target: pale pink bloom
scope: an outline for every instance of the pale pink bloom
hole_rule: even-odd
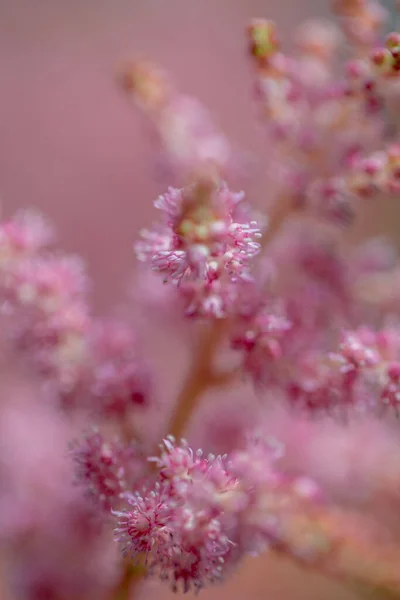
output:
[[[3,222],[0,231],[0,265],[2,269],[6,268],[15,259],[19,259],[28,256],[33,255],[43,248],[49,245],[53,238],[53,232],[51,226],[38,213],[30,211],[19,211],[12,219]]]
[[[234,222],[236,208],[243,199],[243,195],[231,193],[224,183],[212,192],[208,204],[198,205],[191,195],[196,191],[190,188],[186,190],[169,190],[167,194],[159,198],[154,205],[162,211],[166,225],[142,232],[142,240],[135,246],[139,260],[151,262],[153,270],[160,272],[166,281],[170,279],[178,285],[182,294],[187,300],[187,307],[186,311],[189,316],[211,316],[222,318],[234,309],[236,294],[233,285],[240,281],[246,282],[251,280],[250,263],[260,250],[258,238],[262,235],[255,222]]]
[[[99,431],[95,430],[88,434],[80,441],[76,441],[71,448],[71,455],[75,464],[76,480],[83,488],[94,503],[107,512],[120,504],[122,495],[138,486],[143,476],[144,459],[140,455],[140,450],[133,444],[125,445],[117,440],[108,441]]]
[[[116,538],[123,546],[125,553],[135,558],[139,553],[145,553],[150,574],[158,574],[161,578],[170,582],[175,591],[181,584],[185,592],[191,588],[199,589],[222,578],[232,545],[223,524],[218,518],[222,511],[223,494],[232,487],[232,477],[228,475],[224,466],[224,457],[217,457],[210,455],[204,458],[201,451],[193,452],[185,442],[178,447],[171,438],[164,441],[165,449],[160,458],[154,460],[160,471],[160,478],[151,489],[126,497],[132,508],[114,513],[118,520],[118,525],[115,531]]]
[[[148,406],[152,395],[150,370],[140,354],[137,338],[129,325],[123,322],[116,321],[94,322],[89,339],[91,374],[89,378],[88,391],[92,396],[90,408],[102,419],[116,418],[125,420],[133,409]]]

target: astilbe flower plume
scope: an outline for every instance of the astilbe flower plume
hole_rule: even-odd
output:
[[[243,194],[233,194],[223,183],[213,187],[212,182],[201,183],[182,190],[171,189],[155,202],[155,206],[164,213],[164,226],[151,230],[144,230],[142,234],[144,239],[135,246],[139,260],[150,259],[153,269],[163,274],[166,280],[171,279],[179,285],[181,292],[187,299],[186,313],[191,316],[225,317],[232,311],[238,294],[238,284],[251,281],[250,263],[260,250],[259,240],[261,233],[255,221],[239,222],[235,220],[236,207],[243,199]]]
[[[127,445],[117,440],[107,440],[97,429],[87,434],[82,442],[76,441],[71,447],[71,453],[76,466],[77,483],[85,487],[89,495],[95,502],[99,502],[101,507],[107,512],[118,505],[123,494],[132,486],[132,482],[137,483],[143,475],[143,458],[140,454],[140,449],[136,448],[133,444]]]
[[[133,61],[120,75],[121,86],[150,119],[161,145],[171,186],[153,202],[161,220],[142,230],[134,249],[138,259],[174,292],[159,312],[158,324],[170,317],[173,325],[187,318],[189,363],[175,404],[164,403],[163,381],[159,383],[131,320],[94,315],[90,306],[90,287],[83,261],[55,250],[53,230],[37,213],[21,212],[0,224],[0,306],[4,337],[4,374],[10,365],[23,374],[34,391],[28,400],[5,401],[0,406],[2,449],[0,460],[0,540],[12,553],[11,585],[30,600],[95,597],[126,600],[145,574],[169,582],[173,590],[198,590],[225,579],[248,556],[272,551],[363,590],[399,596],[400,531],[398,525],[398,478],[400,459],[396,438],[396,419],[400,412],[400,263],[394,245],[378,237],[351,243],[348,232],[368,205],[400,196],[400,144],[397,127],[400,86],[400,34],[384,35],[385,12],[375,0],[337,0],[333,6],[338,22],[313,20],[300,25],[293,35],[294,53],[286,53],[274,22],[256,18],[247,27],[248,47],[254,74],[254,94],[266,142],[268,189],[266,214],[245,202],[245,192],[234,192],[235,150],[198,101],[179,93],[166,73],[148,61]],[[195,411],[202,393],[238,383],[224,405],[209,404],[208,421]],[[56,454],[44,461],[45,445],[52,435],[71,442],[67,459]],[[201,449],[182,439],[189,422]],[[135,287],[145,307],[150,283]],[[168,296],[151,290],[152,309]],[[239,383],[250,379],[256,398]],[[26,441],[38,454],[21,451]],[[221,456],[211,453],[214,445],[223,448]],[[248,394],[239,405],[234,394]]]
[[[147,406],[151,400],[152,392],[152,386],[150,369],[139,353],[140,346],[132,328],[122,321],[114,321],[94,322],[89,340],[90,354],[92,367],[91,374],[90,391],[94,399],[94,408],[102,418],[129,419],[130,412]]]
[[[151,395],[151,386],[148,368],[138,354],[136,337],[129,324],[122,321],[96,320],[91,314],[89,305],[88,280],[83,263],[79,258],[51,251],[48,245],[54,236],[49,225],[37,214],[21,213],[2,226],[0,237],[3,258],[0,269],[0,291],[2,299],[3,313],[14,316],[7,331],[9,340],[16,351],[24,355],[65,406],[84,402],[104,416],[126,415],[130,408],[147,404]]]
[[[399,370],[397,364],[393,302],[382,315],[383,295],[373,291],[373,281],[387,281],[386,298],[393,298],[397,284],[389,285],[396,263],[391,251],[377,242],[354,249],[344,244],[342,230],[353,223],[365,202],[382,194],[398,195],[398,151],[396,141],[385,142],[385,104],[397,75],[397,33],[380,42],[380,29],[386,15],[376,3],[345,2],[334,5],[342,24],[342,32],[331,23],[314,21],[301,26],[295,38],[296,56],[282,53],[275,23],[256,18],[249,27],[250,49],[256,72],[256,97],[268,132],[270,173],[275,199],[263,237],[247,210],[236,220],[237,197],[230,193],[224,181],[226,164],[214,157],[197,156],[198,163],[193,165],[192,146],[181,144],[190,159],[183,170],[186,187],[169,190],[154,203],[163,213],[163,224],[142,232],[143,240],[136,245],[138,259],[150,262],[153,269],[175,285],[186,304],[186,315],[223,320],[231,346],[244,357],[239,371],[250,374],[260,394],[274,395],[292,410],[347,421],[355,415],[381,415],[388,405],[397,412]],[[232,544],[220,568],[221,574],[244,553],[257,553],[268,546],[290,554],[298,560],[321,564],[344,544],[340,534],[332,536],[328,499],[308,474],[288,473],[284,463],[272,461],[273,453],[261,436],[231,456],[206,459],[170,438],[155,464],[160,473],[155,486],[130,501],[135,510],[119,513],[120,523],[116,531],[128,551],[137,556],[144,548],[138,523],[142,523],[150,573],[158,569],[162,576],[175,582],[183,578],[183,588],[204,586],[203,560],[205,566],[210,558],[200,552],[191,558],[187,547],[187,564],[197,565],[191,573],[180,574],[165,558],[179,538],[181,552],[186,546],[181,530],[189,513],[201,539],[202,527],[191,507],[199,502],[204,516],[218,518],[222,538]],[[204,378],[215,384],[229,380],[238,370],[219,372],[209,366],[221,337],[221,328],[213,328],[209,342],[200,347],[193,370],[178,400],[177,414],[170,423],[171,432],[179,434],[195,398],[206,386]],[[143,94],[144,72],[136,67],[129,71],[129,91],[150,114],[166,148],[171,138],[165,135],[165,115],[175,93],[153,67],[147,73],[148,81],[159,81],[159,104]],[[342,80],[336,74],[338,50],[344,39],[356,55],[345,65]],[[267,246],[266,260],[256,265],[255,257]],[[169,125],[179,137],[179,129],[172,118]],[[212,478],[216,471],[219,475],[219,492]],[[182,502],[187,511],[177,518]]]
[[[159,477],[151,489],[144,490],[143,496],[138,493],[127,498],[132,508],[114,514],[120,519],[115,531],[117,539],[121,542],[127,554],[136,555],[144,552],[146,562],[151,572],[158,572],[162,578],[172,582],[175,590],[181,582],[184,592],[193,587],[200,590],[206,583],[221,579],[232,545],[220,519],[221,510],[218,506],[218,495],[228,492],[233,483],[223,463],[224,458],[211,455],[204,458],[201,451],[194,453],[186,443],[176,447],[173,438],[165,440],[166,451],[155,461],[159,470]]]

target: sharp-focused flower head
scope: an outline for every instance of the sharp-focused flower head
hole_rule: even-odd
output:
[[[260,250],[259,240],[261,233],[255,222],[235,222],[236,207],[243,199],[243,194],[234,194],[223,184],[216,187],[205,183],[181,190],[171,189],[156,201],[155,206],[163,212],[164,224],[142,232],[143,240],[136,245],[136,252],[140,261],[150,260],[154,270],[163,274],[166,280],[171,279],[179,288],[183,296],[187,298],[187,314],[191,316],[211,316],[219,318],[224,317],[232,311],[237,297],[236,284],[251,281],[250,263]]]

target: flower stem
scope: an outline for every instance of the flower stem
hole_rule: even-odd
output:
[[[216,320],[206,328],[196,350],[190,370],[180,393],[170,422],[168,431],[177,438],[181,435],[195,408],[199,397],[207,388],[227,382],[229,378],[229,373],[220,378],[216,376],[212,369],[212,362],[214,351],[217,347],[225,330],[227,320]],[[145,574],[145,568],[136,566],[126,562],[123,568],[120,581],[111,596],[111,600],[128,600]]]
[[[192,365],[177,400],[168,428],[168,432],[176,438],[180,437],[196,406],[199,397],[207,388],[214,386],[214,375],[212,369],[212,361],[214,353],[221,339],[226,327],[226,319],[221,319],[213,322],[205,330],[202,338],[197,346]]]
[[[120,580],[113,592],[111,598],[113,600],[128,600],[131,595],[142,579],[145,572],[144,568],[125,561],[122,571]]]
[[[366,600],[400,600],[400,593],[396,592],[388,591],[384,589],[374,589],[372,590],[361,590],[363,591],[358,590],[362,596]]]
[[[219,319],[212,322],[205,332],[197,347],[192,366],[176,402],[176,406],[169,424],[168,433],[179,439],[195,408],[199,397],[207,388],[228,383],[236,374],[235,370],[220,377],[213,372],[212,363],[214,352],[222,338],[227,326],[227,319]],[[293,200],[289,197],[281,197],[271,213],[268,228],[262,239],[262,247],[265,248],[275,237],[283,223],[293,210]]]
[[[266,248],[280,230],[283,223],[291,214],[294,210],[294,205],[293,200],[290,195],[283,195],[278,198],[268,216],[268,227],[261,240],[261,245],[264,250]]]

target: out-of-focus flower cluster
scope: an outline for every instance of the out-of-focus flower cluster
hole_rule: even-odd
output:
[[[116,416],[124,419],[132,407],[148,404],[150,397],[150,383],[147,369],[139,357],[134,333],[128,325],[117,321],[98,320],[91,315],[88,302],[88,283],[83,264],[79,258],[52,252],[48,246],[52,238],[52,230],[40,216],[25,212],[2,224],[0,228],[0,282],[1,304],[9,342],[19,356],[23,356],[51,390],[65,406],[83,404],[105,418]]]
[[[73,481],[90,477],[89,496],[106,507],[111,492],[120,493],[121,472],[139,474],[139,455],[131,449],[130,428],[135,414],[146,411],[151,404],[152,394],[149,369],[139,352],[137,339],[129,324],[119,320],[94,318],[90,311],[87,279],[82,262],[78,258],[56,252],[51,245],[54,239],[51,227],[35,212],[22,212],[0,225],[0,295],[1,299],[3,396],[0,409],[1,437],[0,478],[2,515],[0,525],[0,541],[4,566],[9,563],[9,585],[25,598],[84,598],[93,594],[105,597],[118,576],[118,562],[110,532],[103,528],[91,505]],[[92,429],[106,423],[118,440],[108,446],[96,430],[87,434],[86,446],[75,441],[72,453],[78,466],[76,478],[67,451],[70,438],[83,429]],[[16,383],[21,376],[31,381],[32,391]],[[109,478],[115,464],[115,481]]]
[[[96,597],[126,600],[140,569],[169,583],[176,590],[199,589],[224,579],[246,555],[257,555],[267,550],[287,555],[299,563],[362,587],[400,595],[400,535],[398,519],[400,456],[396,439],[396,418],[400,410],[400,266],[395,246],[379,237],[351,244],[348,231],[368,204],[389,201],[400,196],[400,141],[397,128],[400,93],[400,33],[383,34],[386,12],[373,0],[338,0],[334,5],[337,21],[309,21],[295,31],[293,54],[283,52],[274,22],[254,19],[246,30],[255,79],[254,93],[266,139],[267,207],[249,207],[244,194],[229,187],[237,166],[234,150],[197,100],[180,94],[164,71],[146,61],[130,63],[120,77],[123,88],[149,117],[159,138],[173,185],[153,203],[162,218],[144,230],[135,245],[136,257],[167,285],[163,295],[147,280],[138,290],[165,321],[187,317],[194,334],[191,361],[175,403],[163,414],[152,384],[154,377],[131,322],[92,315],[88,281],[82,261],[54,250],[52,229],[39,215],[25,211],[0,224],[0,301],[6,373],[9,365],[26,375],[31,391],[17,394],[11,380],[9,396],[0,407],[0,558],[11,563],[9,582],[24,597],[39,600]],[[250,380],[256,393],[240,405],[233,392],[223,406],[212,405],[207,414],[195,411],[203,393]],[[195,452],[188,442],[180,440],[189,422],[203,449]],[[153,422],[161,420],[163,444],[155,451]],[[56,438],[62,453],[49,449]],[[224,449],[221,455],[211,454],[214,445]],[[125,559],[115,552],[121,546]]]

